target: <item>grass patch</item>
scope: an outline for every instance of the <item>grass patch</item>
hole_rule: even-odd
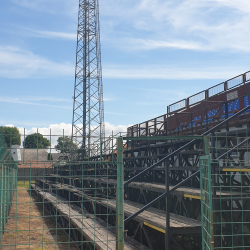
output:
[[[15,234],[7,233],[6,233],[2,236],[5,238],[12,237],[10,238],[15,238]]]
[[[31,184],[34,184],[36,182],[34,181],[29,182],[31,181],[18,181],[17,186],[18,184],[18,187],[29,189]]]

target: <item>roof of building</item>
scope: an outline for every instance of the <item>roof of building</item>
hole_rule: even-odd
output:
[[[48,154],[47,149],[30,149],[20,148],[21,158],[21,160],[25,162],[30,161],[47,161],[48,159]]]
[[[51,153],[53,161],[57,161],[64,158],[67,158],[71,155],[68,153]]]
[[[18,165],[18,168],[48,168],[52,167],[52,165],[56,162],[51,161],[53,162],[43,162],[45,163],[41,162],[33,161],[28,161],[27,163],[27,161],[23,163],[21,161]]]

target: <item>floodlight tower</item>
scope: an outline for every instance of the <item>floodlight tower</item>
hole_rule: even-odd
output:
[[[82,159],[93,156],[102,154],[105,134],[104,121],[103,89],[102,80],[101,55],[100,35],[99,12],[99,0],[79,0],[78,24],[77,39],[76,64],[75,73],[74,101],[73,110],[72,133],[73,141],[78,147],[78,158]]]

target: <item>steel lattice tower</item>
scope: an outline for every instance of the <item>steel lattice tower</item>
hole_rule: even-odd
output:
[[[73,140],[77,145],[80,150],[80,158],[83,159],[83,158],[102,154],[105,134],[104,129],[104,116],[103,93],[102,77],[101,58],[100,32],[99,15],[99,0],[79,0],[78,24],[77,39],[76,64],[75,75],[74,100],[72,130]]]

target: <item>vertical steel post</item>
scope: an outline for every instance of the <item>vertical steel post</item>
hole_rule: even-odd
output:
[[[206,127],[207,132],[208,130],[208,111],[206,107],[205,109],[205,113]]]
[[[248,92],[248,99],[250,103],[250,87],[249,85]]]
[[[200,111],[201,123],[200,130],[200,134],[202,134],[202,103],[204,102],[201,102],[200,105]]]
[[[210,155],[209,148],[209,140],[208,136],[204,136],[203,143],[204,141],[204,154],[206,155]]]
[[[166,198],[166,223],[165,240],[165,250],[170,250],[170,213],[169,196],[169,160],[166,161],[165,176],[165,182],[167,195]]]
[[[209,138],[208,136],[204,136],[203,143],[204,141],[204,152],[205,156],[201,156],[200,159],[200,177],[201,199],[201,213],[202,235],[202,249],[208,249],[213,250],[214,248],[214,234],[213,211],[213,201],[212,196],[213,198],[212,188],[213,184],[212,181],[212,177],[210,151]]]
[[[212,132],[211,135],[211,162],[212,160],[211,167],[211,174],[212,174],[211,178],[212,184],[212,188],[213,196],[217,195],[216,194],[215,181],[216,181],[215,176],[216,169],[215,171],[215,169],[216,165],[214,161],[215,161],[216,157],[215,152],[216,154],[215,149],[215,145],[216,147],[215,142],[216,144],[215,137],[215,132]]]
[[[1,167],[0,172],[1,173],[0,180],[0,231],[1,229],[0,234],[0,240],[2,239],[3,231],[3,219],[2,221],[3,215],[3,177],[4,179],[3,172],[3,165],[1,162],[1,166],[0,164]]]
[[[177,118],[177,122],[178,130],[178,137],[179,135],[179,129],[180,127],[179,122],[179,118]]]
[[[225,119],[229,118],[228,117],[228,102],[225,102]],[[226,130],[229,131],[229,124],[230,123],[226,122]]]
[[[112,147],[111,151],[112,149],[112,162],[113,164],[113,159],[114,159],[113,155],[114,149],[114,147],[113,143],[114,145],[113,139],[114,141],[113,129],[112,131],[112,146],[110,147]]]
[[[6,184],[6,179],[5,166],[5,162],[4,160],[3,167],[3,175],[2,173],[3,178],[2,185],[3,195],[2,204],[3,208],[2,221],[3,230],[4,230],[5,220],[5,213],[6,197],[6,192],[5,188]]]
[[[193,114],[192,113],[190,114],[191,120],[190,118],[191,122],[191,132],[193,136]]]
[[[124,181],[123,160],[123,138],[118,136],[117,141],[117,180],[116,201],[116,214],[117,212],[116,219],[116,225],[117,229],[116,240],[116,250],[124,250]]]

